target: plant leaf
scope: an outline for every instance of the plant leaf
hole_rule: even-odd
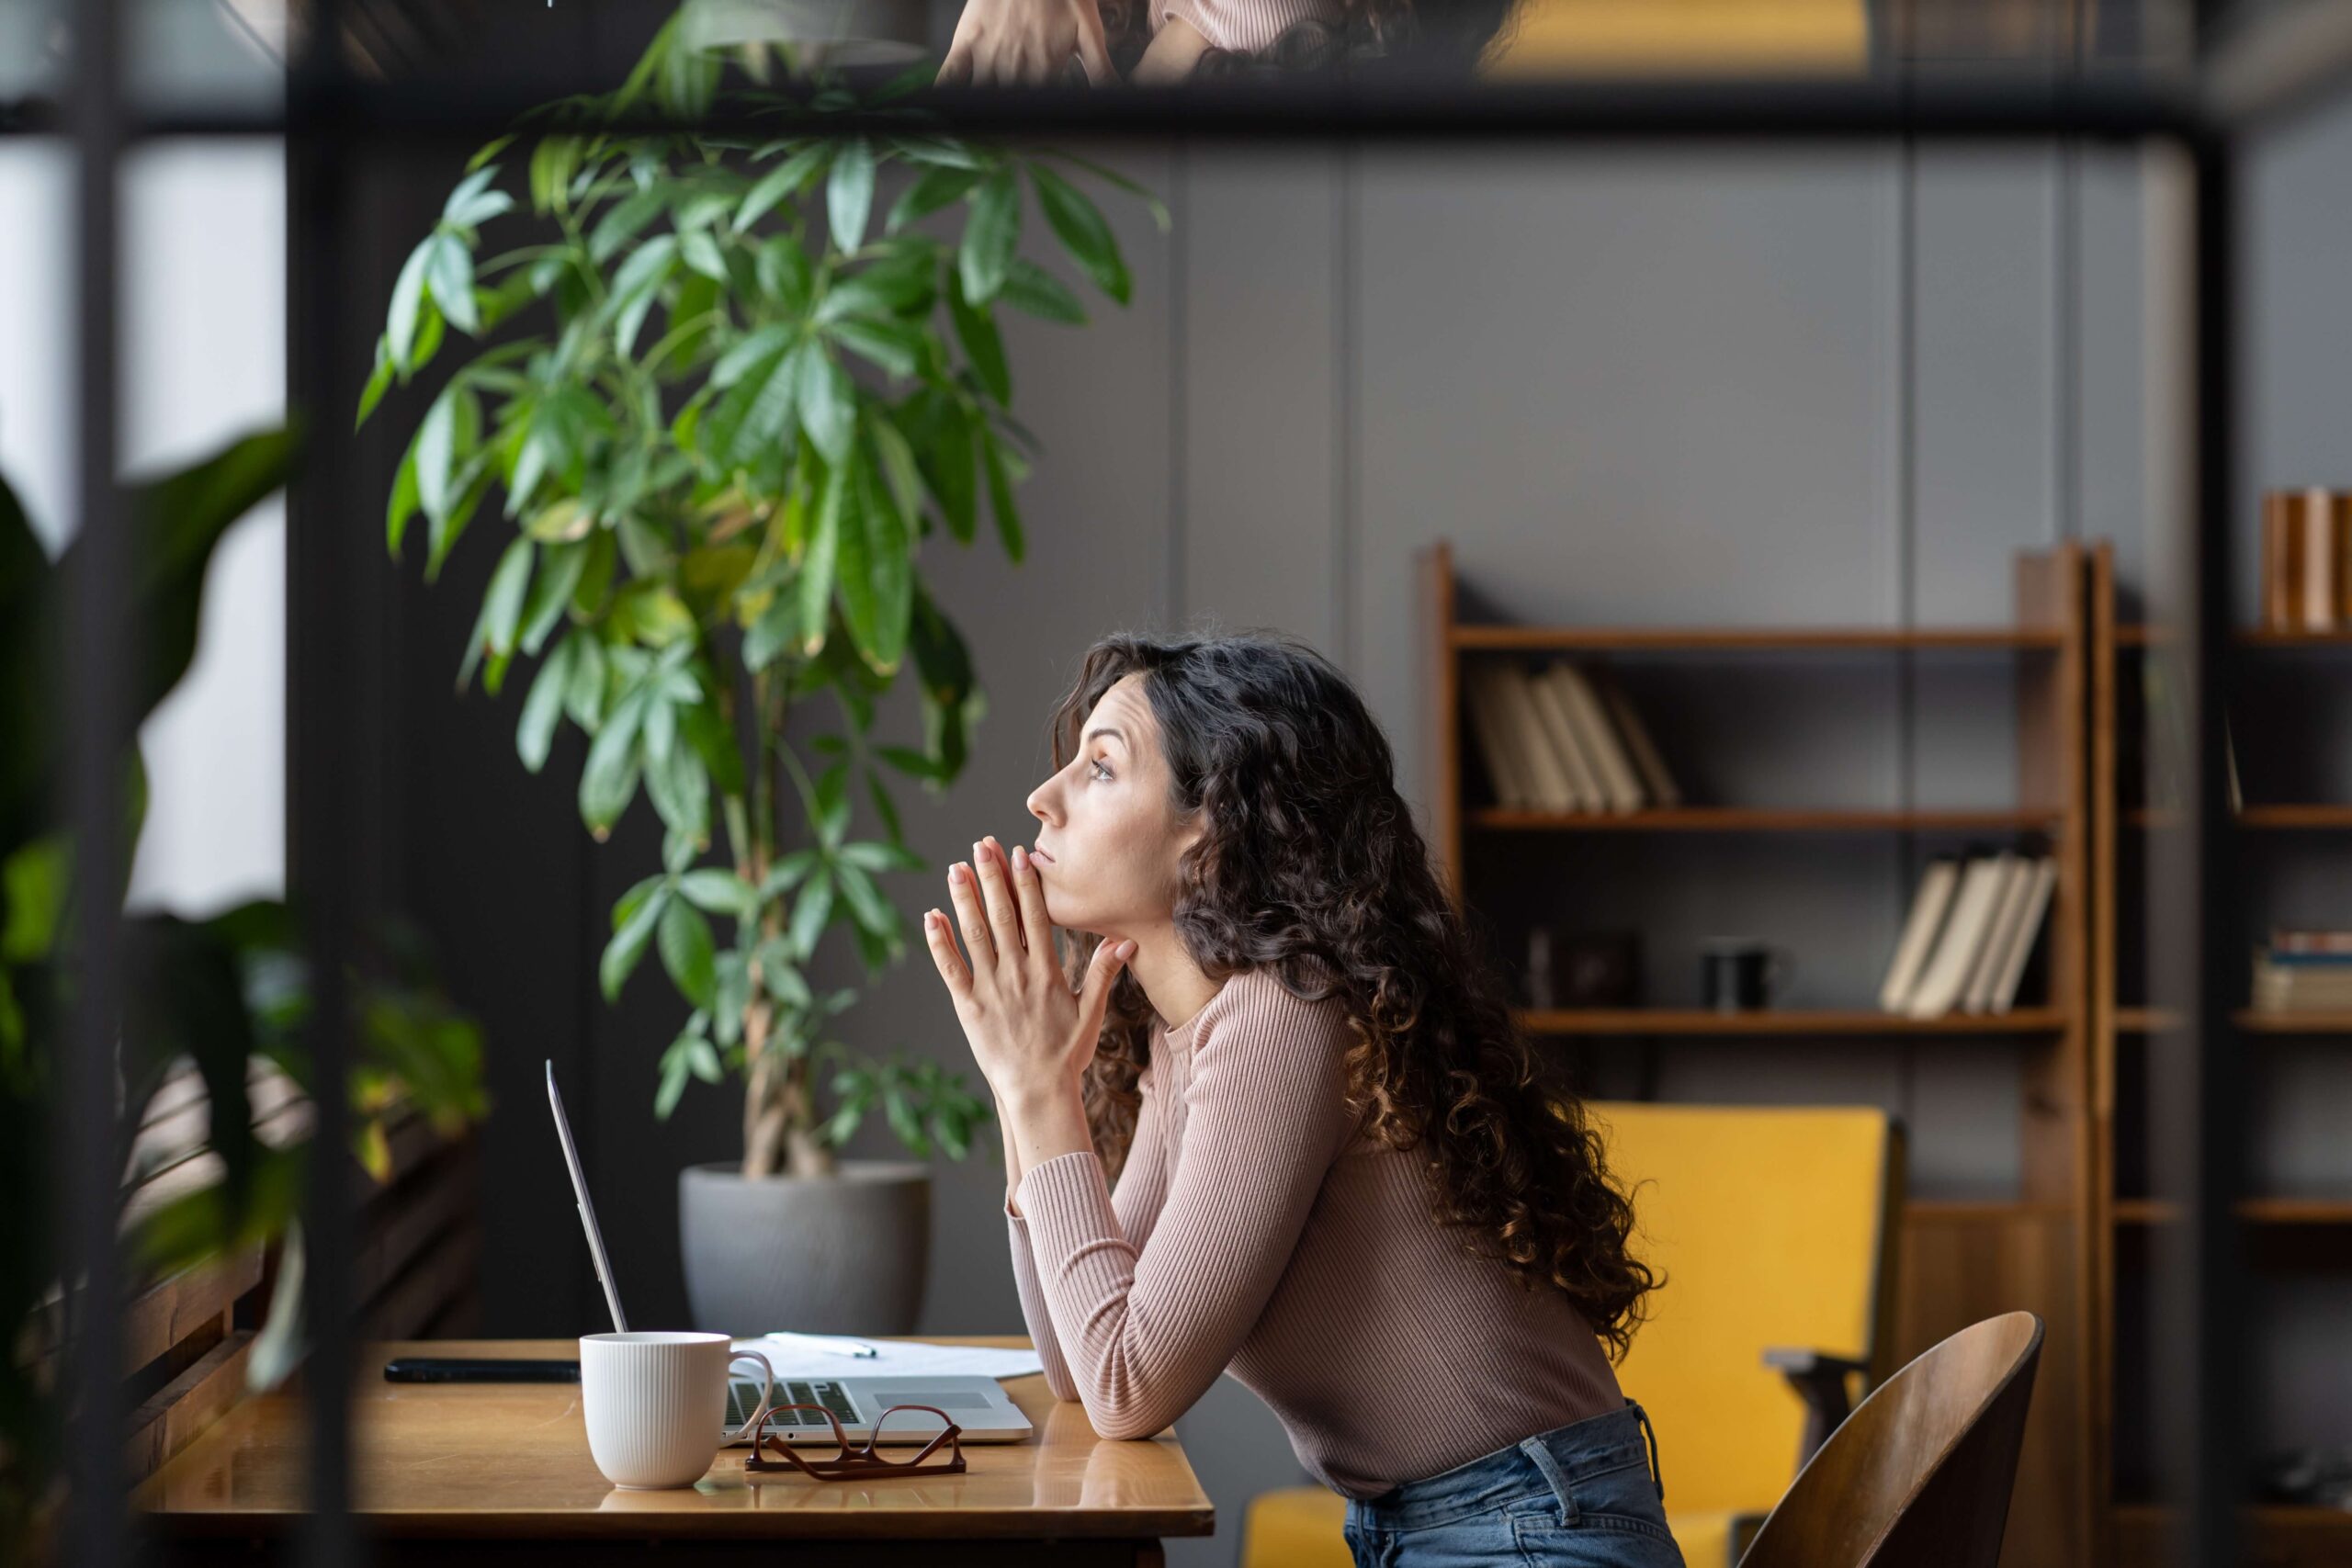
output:
[[[390,303],[386,334],[391,359],[400,367],[413,370],[412,355],[416,344],[419,310],[425,292],[427,271],[439,237],[431,234],[412,251],[397,278]]]
[[[716,867],[707,867],[684,873],[678,880],[678,891],[698,907],[709,912],[738,919],[750,919],[756,913],[755,892],[744,879],[732,871]]]
[[[1035,316],[1067,324],[1083,324],[1088,318],[1076,294],[1042,266],[1025,257],[1015,256],[1009,270],[1001,296],[1004,302]]]
[[[568,639],[557,645],[543,661],[526,697],[518,722],[516,744],[518,755],[529,773],[541,773],[549,752],[554,734],[563,714],[566,690],[571,678],[576,641]]]
[[[571,601],[592,553],[589,542],[583,539],[547,546],[542,553],[541,569],[533,581],[524,614],[518,646],[527,654],[537,655]]]
[[[1019,189],[1010,170],[1000,170],[984,181],[971,197],[970,211],[959,250],[959,271],[966,298],[978,305],[991,300],[1002,285],[1018,242],[1021,217]]]
[[[828,219],[833,243],[843,254],[854,254],[863,245],[873,197],[876,162],[872,144],[863,138],[853,138],[841,144],[830,173],[827,195]]]
[[[783,200],[802,191],[832,156],[832,143],[821,141],[798,149],[752,186],[738,209],[732,224],[735,232],[742,233]]]
[[[1133,285],[1113,233],[1093,202],[1056,172],[1041,164],[1032,164],[1028,170],[1048,223],[1070,254],[1103,291],[1122,304],[1128,303]]]
[[[1025,547],[1022,522],[1013,498],[1012,482],[1007,473],[1005,457],[993,434],[983,424],[979,427],[983,463],[992,509],[1007,559],[1018,564],[1023,558]]]
[[[478,334],[480,328],[473,288],[472,255],[465,243],[455,234],[443,232],[433,241],[426,278],[435,302],[449,322],[470,335]]]
[[[821,650],[827,621],[826,612],[831,595],[847,484],[844,470],[838,468],[828,470],[811,537],[800,567],[797,598],[803,652],[812,655]]]
[[[829,466],[839,467],[847,459],[855,431],[856,391],[846,373],[817,339],[805,339],[797,350],[797,396],[802,427]]]
[[[645,689],[639,686],[622,697],[599,727],[582,776],[579,796],[583,821],[599,842],[604,840],[636,793],[639,777],[638,731],[647,699]]]
[[[929,166],[910,184],[893,205],[885,221],[886,232],[895,233],[904,226],[956,202],[980,182],[981,175],[978,170],[941,165]]]
[[[811,953],[831,910],[834,886],[830,868],[820,867],[803,884],[793,912],[787,933],[795,953],[804,960]]]
[[[600,987],[607,1002],[616,1001],[623,985],[642,956],[670,901],[670,890],[656,878],[656,885],[624,919],[605,948],[599,964]]]
[[[1009,371],[1001,342],[989,309],[969,303],[960,274],[951,288],[949,299],[951,321],[971,365],[985,389],[1001,405],[1009,403],[1011,397]]]
[[[678,897],[666,902],[659,919],[657,942],[664,966],[683,996],[703,1009],[712,1005],[715,984],[715,942],[707,919],[687,901]]]

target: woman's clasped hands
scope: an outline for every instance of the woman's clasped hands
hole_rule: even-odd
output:
[[[1091,85],[1102,86],[1117,82],[1097,0],[967,0],[935,85],[1035,85],[1055,84],[1074,55]]]
[[[967,1037],[977,1066],[1001,1100],[1018,1104],[1075,1091],[1095,1049],[1115,974],[1134,953],[1133,941],[1104,941],[1097,946],[1080,989],[1073,994],[1061,970],[1038,873],[1023,847],[1016,846],[1009,855],[992,836],[975,842],[972,862],[950,866],[947,886],[965,948],[960,953],[945,915],[934,908],[924,915],[925,938]]]

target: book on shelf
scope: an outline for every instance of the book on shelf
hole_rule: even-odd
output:
[[[1960,879],[1961,861],[1954,855],[1934,856],[1923,869],[1910,908],[1879,993],[1880,1008],[1890,1012],[1902,1012],[1948,913]]]
[[[1544,732],[1568,774],[1574,796],[1573,811],[1596,812],[1606,808],[1607,792],[1595,763],[1576,731],[1575,721],[1555,682],[1531,678],[1528,684]]]
[[[1984,940],[1996,901],[2002,890],[2013,852],[2004,851],[1995,854],[1973,857],[1965,864],[1954,902],[1919,978],[1905,1001],[1905,1013],[1912,1018],[1932,1018],[1951,1012],[1959,1004]]]
[[[1515,745],[1498,687],[1507,677],[1505,667],[1479,662],[1471,664],[1463,678],[1472,729],[1498,803],[1508,808],[1527,808],[1534,804]]]
[[[2278,1013],[2352,1010],[2352,931],[2296,931],[2275,930],[2269,942],[2254,947],[2251,1004],[2255,1011]]]
[[[1564,761],[1545,732],[1530,682],[1523,671],[1507,665],[1496,688],[1504,712],[1504,722],[1518,754],[1522,760],[1532,801],[1543,809],[1564,812],[1579,809],[1579,797]]]
[[[2045,855],[2036,858],[2023,905],[2009,931],[2007,951],[1993,986],[1991,1011],[2005,1012],[2011,1010],[2053,895],[2057,877],[2056,857]]]
[[[1671,808],[1682,804],[1682,795],[1623,684],[1614,672],[1597,665],[1589,674],[1608,713],[1631,754],[1650,803]]]
[[[1594,687],[1581,670],[1568,660],[1556,660],[1540,677],[1555,684],[1572,720],[1577,737],[1596,766],[1605,792],[1607,809],[1621,813],[1640,809],[1645,803],[1645,794],[1633,762],[1601,705]]]
[[[1513,661],[1476,660],[1465,667],[1464,688],[1471,732],[1500,805],[1512,808],[1532,808],[1566,813],[1633,812],[1647,805],[1678,806],[1683,797],[1626,694],[1609,677],[1589,675],[1567,660],[1556,660],[1539,673]]]
[[[2023,856],[2010,853],[2002,858],[2000,877],[1985,931],[1958,1004],[1959,1010],[1978,1015],[1990,1010],[1993,987],[2006,961],[2014,924],[2021,918],[2023,907],[2034,876],[2032,863]]]
[[[2273,926],[2268,941],[2269,949],[2276,953],[2339,953],[2352,956],[2352,931],[2318,930],[2297,930]]]
[[[1956,1012],[1997,1014],[2010,1012],[2047,911],[2055,881],[2056,859],[2004,849],[1963,857],[1939,856],[1928,863],[1879,994],[1882,1010],[1924,1020]]]

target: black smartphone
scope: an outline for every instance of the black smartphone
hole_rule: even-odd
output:
[[[575,1359],[410,1356],[390,1359],[384,1364],[386,1381],[413,1382],[577,1382],[580,1379],[580,1363]]]

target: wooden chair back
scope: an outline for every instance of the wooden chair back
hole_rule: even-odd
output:
[[[1981,1321],[1929,1348],[1874,1391],[1812,1459],[1766,1520],[1741,1568],[1994,1568],[1999,1556],[2042,1337],[2041,1320],[2022,1310]]]

